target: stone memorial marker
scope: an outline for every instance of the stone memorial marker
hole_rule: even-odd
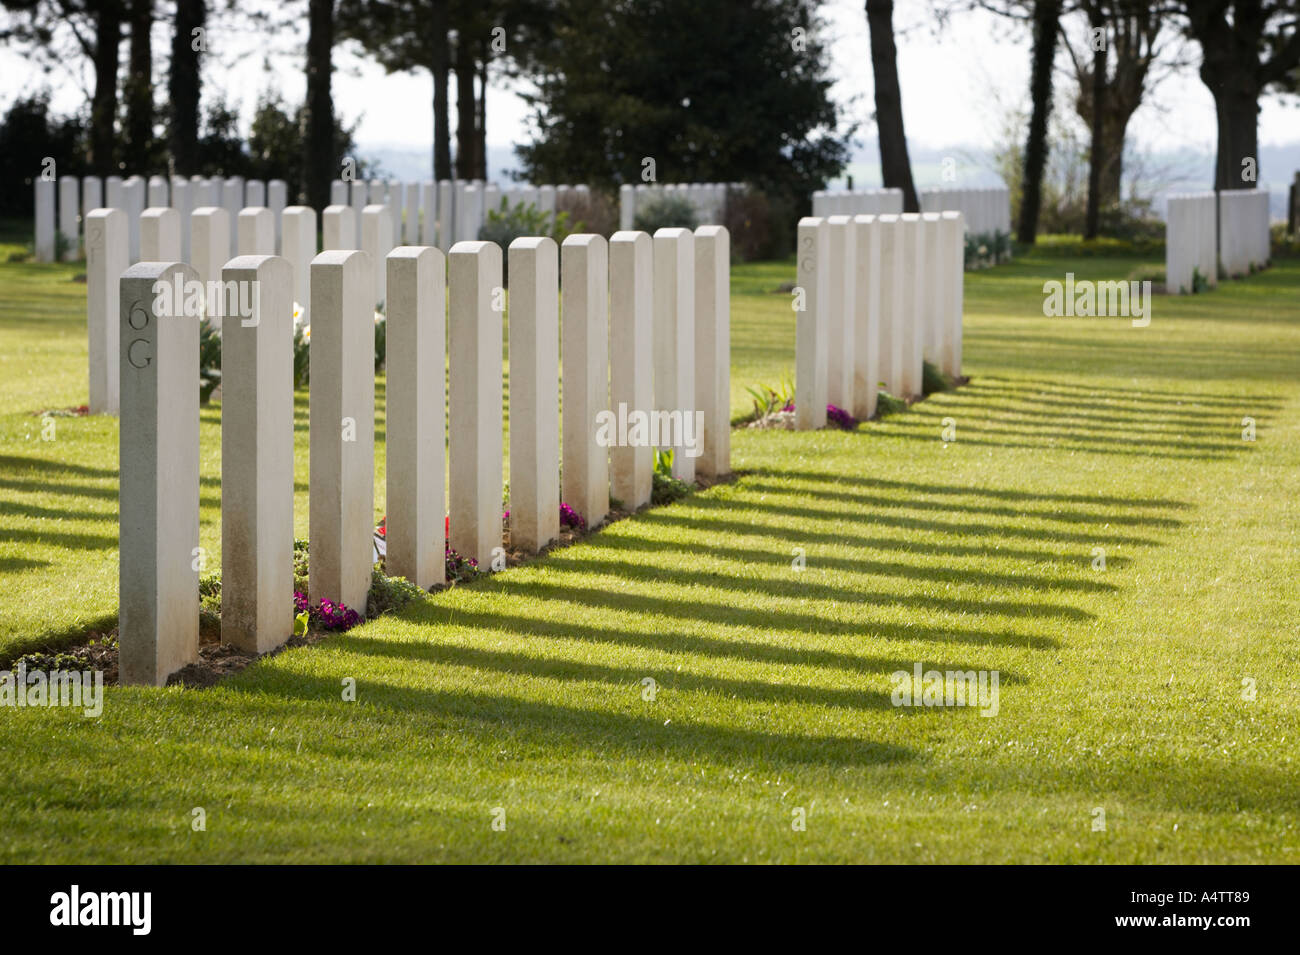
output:
[[[939,362],[941,371],[955,379],[961,376],[962,356],[965,234],[963,214],[959,212],[943,212],[941,218],[941,236],[940,245],[942,261],[941,298],[941,327],[943,331]]]
[[[286,596],[293,593],[294,396],[292,294],[293,276],[289,261],[279,256],[247,255],[230,260],[222,271],[227,296],[222,340],[221,483],[222,579],[221,640],[249,653],[263,654],[285,643],[294,632],[294,607]]]
[[[181,225],[179,213],[174,209],[167,207],[145,209],[140,218],[140,249],[141,261],[156,262],[172,262],[179,261],[181,257]]]
[[[49,263],[55,261],[56,253],[56,181],[38,176],[35,180],[35,261],[42,263]]]
[[[368,255],[371,262],[380,264],[375,273],[373,295],[375,304],[383,303],[385,299],[386,271],[382,264],[393,247],[392,240],[392,224],[391,213],[387,205],[371,204],[363,210],[361,222],[361,247]]]
[[[855,262],[854,333],[855,339],[852,414],[861,421],[875,416],[879,389],[879,343],[880,309],[881,229],[874,214],[861,214],[854,217],[855,241]]]
[[[74,261],[79,257],[80,251],[79,222],[79,199],[80,183],[76,177],[68,176],[60,176],[58,182],[58,231],[62,236],[64,243],[62,261]]]
[[[192,257],[191,262],[205,288],[214,282],[220,281],[222,268],[230,258],[228,252],[231,227],[229,215],[223,207],[206,206],[195,209],[191,214],[190,223]],[[211,325],[216,329],[222,328],[222,316],[220,312],[220,297],[212,299],[215,307],[206,316]]]
[[[310,486],[309,527],[309,599],[314,606],[324,599],[340,602],[364,616],[371,577],[374,526],[374,375],[373,280],[371,259],[364,251],[324,251],[311,262],[312,334],[309,347],[312,376],[309,403]]]
[[[100,208],[88,212],[85,219],[87,271],[87,314],[89,369],[89,409],[92,414],[117,414],[119,410],[119,351],[120,333],[119,279],[128,266],[129,239],[126,212],[118,208]]]
[[[193,264],[192,252],[191,214],[194,207],[194,196],[196,189],[192,181],[176,176],[171,182],[172,200],[172,207],[179,214],[181,246],[180,260]]]
[[[159,314],[159,298],[171,304],[172,298],[155,294],[155,284],[197,281],[195,270],[181,263],[148,262],[135,265],[121,274],[119,291],[121,339],[118,357],[121,392],[119,517],[119,679],[122,684],[164,685],[170,675],[198,658],[199,571],[203,561],[199,541],[199,338],[197,321],[182,315]]]
[[[900,376],[901,397],[908,398],[921,395],[924,330],[921,319],[921,308],[924,295],[923,287],[929,279],[922,258],[922,239],[921,220],[918,214],[905,213],[901,216],[898,233],[902,260],[903,286],[901,321],[894,327],[900,334],[902,361]]]
[[[353,250],[358,248],[357,223],[356,211],[351,207],[344,205],[330,205],[324,210],[322,216],[322,231],[323,251],[338,250]]]
[[[827,239],[829,246],[830,280],[828,284],[827,331],[827,402],[843,409],[851,408],[853,401],[855,306],[856,253],[855,236],[851,215],[837,214],[827,218]]]
[[[513,548],[534,554],[559,535],[559,474],[559,395],[558,246],[548,237],[521,237],[512,242],[508,251],[510,287],[509,340],[510,541]]]
[[[266,187],[264,182],[259,180],[248,180],[245,184],[245,195],[244,208],[260,208],[266,206]]]
[[[437,247],[446,254],[453,243],[453,237],[455,225],[454,211],[456,190],[453,182],[449,180],[440,180],[438,184],[437,233]]]
[[[288,205],[288,190],[286,181],[274,179],[267,184],[267,207],[271,210],[275,229],[275,248],[277,254],[283,254],[282,233],[283,220],[282,220],[283,212]]]
[[[670,446],[673,452],[672,476],[689,484],[694,482],[696,461],[687,452],[685,430],[694,428],[696,405],[694,392],[695,378],[695,275],[694,234],[685,228],[660,228],[653,235],[654,263],[654,318],[653,337],[654,359],[654,409],[669,415],[668,421],[679,423]],[[661,448],[662,433],[653,438]]]
[[[132,176],[122,182],[122,194],[123,206],[128,215],[128,223],[130,247],[130,261],[134,263],[140,261],[140,224],[139,219],[145,207],[145,199],[146,183],[140,176]]]
[[[491,242],[458,242],[449,253],[449,303],[450,433],[449,437],[450,493],[450,543],[461,556],[475,559],[481,571],[490,569],[494,550],[502,547],[503,447],[502,429],[503,395],[502,358],[503,313],[493,306],[502,288],[502,260],[500,248]]]
[[[799,221],[797,229],[797,268],[796,293],[802,293],[803,307],[796,315],[795,427],[799,430],[815,430],[826,426],[827,386],[828,321],[827,316],[830,280],[829,231],[826,218],[806,217]]]
[[[947,263],[944,257],[941,239],[941,213],[922,213],[920,226],[921,232],[921,249],[920,316],[921,322],[923,359],[936,367],[941,367],[944,341],[947,330],[943,308],[943,287],[947,277]]]
[[[729,234],[725,226],[705,225],[697,228],[694,234],[695,256],[695,401],[704,418],[701,438],[702,454],[695,465],[700,474],[716,479],[730,473],[730,259]]]
[[[879,374],[880,382],[884,390],[895,396],[902,395],[903,340],[900,325],[903,315],[904,276],[901,243],[901,221],[897,214],[885,214],[877,216],[880,239],[881,266],[880,271]]]
[[[436,184],[432,181],[425,181],[420,184],[418,217],[419,221],[419,238],[411,240],[410,244],[420,244],[431,247],[436,246],[437,233],[436,222],[436,201],[437,195]]]
[[[561,246],[561,361],[562,455],[562,497],[586,522],[589,529],[601,524],[609,512],[608,448],[597,442],[598,415],[609,407],[608,280],[608,253],[606,240],[597,234],[571,234]]]
[[[310,313],[310,264],[316,255],[316,216],[314,210],[307,206],[291,206],[284,209],[282,215],[282,240],[283,256],[288,262],[292,270],[292,292],[291,303],[299,305],[307,317]],[[347,207],[339,207],[348,212]]]
[[[169,186],[168,180],[161,176],[151,176],[147,182],[147,206],[155,208],[170,207]]]
[[[654,250],[652,238],[645,232],[625,230],[615,233],[609,241],[610,305],[610,407],[617,418],[623,418],[620,408],[646,416],[654,409],[654,359],[653,336],[654,314]],[[610,449],[611,494],[629,510],[637,510],[651,502],[654,461],[653,437],[647,426],[641,440],[635,442],[629,417],[629,440]]]
[[[91,211],[104,206],[103,191],[103,180],[95,175],[82,178],[82,191],[81,204],[83,233],[84,231],[85,216]]]
[[[237,225],[238,233],[237,249],[239,255],[273,255],[275,248],[275,235],[274,216],[265,206],[247,207],[239,212]]]
[[[445,326],[446,260],[437,248],[408,246],[395,249],[386,260],[388,275],[386,433],[386,574],[405,578],[425,590],[445,582],[444,528],[445,434]]]

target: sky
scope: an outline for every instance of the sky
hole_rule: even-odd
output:
[[[957,15],[942,31],[936,31],[931,0],[896,0],[895,21],[906,132],[913,152],[984,152],[994,147],[1011,111],[1026,106],[1030,51],[1027,28],[980,10]],[[344,47],[336,51],[335,103],[347,121],[360,121],[356,137],[361,155],[381,150],[417,163],[427,156],[432,135],[431,80],[427,73],[391,75]],[[212,36],[215,55],[225,63],[205,72],[206,92],[219,88],[249,116],[260,92],[273,85],[290,101],[300,101],[304,92],[300,38],[278,34],[270,57],[266,55],[266,30],[239,23]],[[857,166],[865,179],[877,158],[874,128],[871,123],[873,87],[863,0],[828,0],[823,5],[831,51],[834,94],[848,118],[859,121]],[[1180,150],[1212,151],[1215,125],[1212,99],[1191,65],[1165,79],[1134,117],[1129,134],[1139,150],[1161,152]],[[510,147],[523,136],[527,111],[517,93],[498,82],[488,89],[488,148],[498,167],[509,161]],[[1280,145],[1300,141],[1300,115],[1294,105],[1272,96],[1264,101],[1260,121],[1261,146]],[[38,69],[10,49],[0,51],[0,107],[41,81]],[[84,91],[65,70],[46,81],[54,89],[53,108],[66,113],[84,104]],[[166,24],[158,24],[154,52],[165,58],[169,46]],[[1058,58],[1058,86],[1068,82],[1063,55]],[[1184,52],[1190,61],[1197,57],[1192,44]],[[159,61],[157,77],[165,76],[165,60]]]

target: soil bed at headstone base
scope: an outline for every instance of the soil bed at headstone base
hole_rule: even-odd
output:
[[[167,685],[207,689],[261,659],[274,656],[286,649],[315,645],[338,632],[319,628],[310,628],[305,635],[295,634],[279,647],[260,655],[244,651],[223,642],[209,629],[200,629],[199,661],[188,664],[168,678]],[[7,668],[13,670],[22,662],[27,671],[80,669],[103,672],[105,685],[118,686],[118,629],[114,628],[107,633],[90,630],[74,645],[55,651],[37,651],[20,656]],[[594,530],[562,526],[556,539],[534,555],[510,547],[508,521],[503,537],[507,569],[536,560],[553,551],[567,547],[612,524],[640,512],[612,507],[605,520]],[[703,490],[719,484],[731,482],[738,476],[734,473],[720,479],[697,477],[694,490]],[[429,594],[433,595],[457,585],[449,582],[430,589]],[[652,504],[640,509],[644,511],[657,506]]]

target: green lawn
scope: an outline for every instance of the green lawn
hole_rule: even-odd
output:
[[[967,278],[966,386],[854,433],[736,432],[732,447],[739,480],[626,521],[538,562],[447,592],[322,644],[269,658],[212,690],[111,689],[101,719],[65,710],[1,710],[0,861],[857,861],[1300,862],[1300,687],[1300,262],[1185,300],[1158,299],[1149,328],[1120,319],[1044,319],[1041,310],[1045,279],[1126,277],[1140,259],[1032,257]],[[0,265],[0,650],[10,653],[113,613],[116,587],[116,424],[110,419],[58,419],[57,440],[43,443],[34,410],[85,401],[84,286],[68,281],[76,267]],[[733,273],[733,410],[744,410],[743,387],[793,370],[793,311],[777,285],[792,278],[791,263],[738,267]],[[891,672],[924,668],[999,671],[1000,711],[891,706]],[[203,543],[216,548],[219,494],[218,409],[204,411]],[[305,532],[306,443],[299,445],[298,531]],[[1257,441],[1242,441],[1242,417],[1257,420]],[[356,679],[358,702],[340,700],[345,679]],[[191,830],[193,808],[206,809],[207,831]],[[947,417],[955,420],[956,442],[939,440]],[[793,810],[806,811],[806,832],[791,829]],[[1094,547],[1105,548],[1106,570],[1093,570]]]

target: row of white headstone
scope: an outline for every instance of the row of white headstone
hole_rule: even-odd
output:
[[[645,209],[647,205],[668,198],[681,199],[691,204],[698,224],[722,224],[725,218],[728,189],[740,189],[740,184],[710,183],[674,183],[668,184],[640,183],[621,185],[619,193],[620,217],[620,228],[626,230],[633,229],[638,209]]]
[[[807,217],[798,222],[796,293],[801,293],[802,305],[796,316],[795,427],[803,431],[826,426],[828,403],[864,419],[874,416],[880,389],[903,399],[921,395],[924,360],[955,379],[961,375],[962,342],[964,223],[960,212],[920,214]]]
[[[331,205],[351,205],[358,213],[368,205],[384,205],[389,207],[395,245],[419,243],[438,247],[445,252],[456,242],[477,240],[490,212],[500,212],[503,201],[510,210],[520,204],[534,207],[540,212],[552,216],[586,200],[591,193],[588,185],[501,186],[481,180],[451,180],[411,182],[373,180],[368,182],[335,180],[331,186]]]
[[[831,215],[888,214],[900,215],[903,211],[903,194],[901,189],[894,188],[852,190],[817,190],[812,195],[812,213],[814,217],[826,217]]]
[[[561,499],[594,528],[608,516],[612,496],[630,510],[650,502],[655,444],[674,447],[674,472],[683,480],[729,474],[729,237],[724,227],[705,228],[570,236],[559,247],[551,238],[520,238],[509,248],[509,518],[511,547],[534,553],[558,537]],[[486,569],[503,550],[503,255],[493,242],[458,242],[447,255],[429,246],[397,247],[380,260],[389,288],[386,405],[386,570],[428,589],[445,581],[443,514],[450,513],[450,546]],[[131,265],[115,283],[120,301],[120,674],[123,683],[159,684],[198,656],[199,480],[198,321],[187,305],[160,290],[199,281],[195,268],[173,260]],[[222,348],[222,640],[259,654],[282,644],[293,632],[293,269],[283,256],[239,255],[220,268],[226,292],[257,282],[238,314],[227,315]],[[323,251],[309,263],[313,318],[309,412],[309,599],[341,602],[363,614],[370,581],[374,511],[373,258],[364,251]],[[701,442],[692,449],[680,444],[681,428],[657,441],[612,440],[600,418],[659,412],[702,416]]]
[[[1011,231],[1010,190],[1005,186],[977,188],[938,188],[921,190],[918,195],[922,213],[961,212],[968,234],[979,236],[1009,235]]]
[[[1217,286],[1218,278],[1215,249],[1215,194],[1210,192],[1169,195],[1166,210],[1166,288],[1172,295],[1193,293],[1197,274],[1211,287]],[[1243,275],[1267,263],[1270,257],[1269,208],[1270,193],[1260,190],[1229,190],[1220,192],[1219,261],[1228,275]]]
[[[191,211],[204,207],[224,207],[233,221],[243,208],[266,207],[275,215],[278,254],[280,213],[289,205],[288,186],[283,180],[262,181],[240,177],[117,177],[61,177],[35,181],[35,257],[38,262],[55,261],[58,235],[64,236],[63,260],[76,260],[81,252],[82,216],[97,208],[121,208],[128,214],[130,261],[140,261],[139,218],[146,208],[171,207],[180,213],[185,228]],[[367,205],[387,206],[394,244],[434,244],[445,252],[455,241],[476,240],[489,212],[499,210],[503,198],[512,207],[521,202],[552,214],[589,194],[588,185],[502,188],[482,181],[403,182],[395,180],[335,181],[331,185],[331,204],[353,206],[358,216]],[[189,235],[182,233],[182,245],[188,259]],[[236,253],[235,235],[232,231],[230,255]]]
[[[37,179],[35,186],[35,258],[41,262],[54,261],[56,251],[56,230],[64,239],[63,260],[76,260],[82,252],[82,231],[89,228],[84,218],[92,211],[101,208],[119,208],[127,214],[128,232],[127,254],[132,263],[141,260],[140,218],[146,209],[173,208],[180,214],[183,228],[181,239],[184,255],[189,256],[188,220],[192,210],[204,207],[225,208],[233,220],[243,208],[263,207],[271,211],[276,230],[275,241],[279,243],[280,214],[288,205],[288,186],[283,180],[245,180],[241,177],[220,178],[152,176],[147,180],[139,176],[98,178],[61,176],[56,180]],[[230,254],[236,253],[236,235],[232,230]]]

